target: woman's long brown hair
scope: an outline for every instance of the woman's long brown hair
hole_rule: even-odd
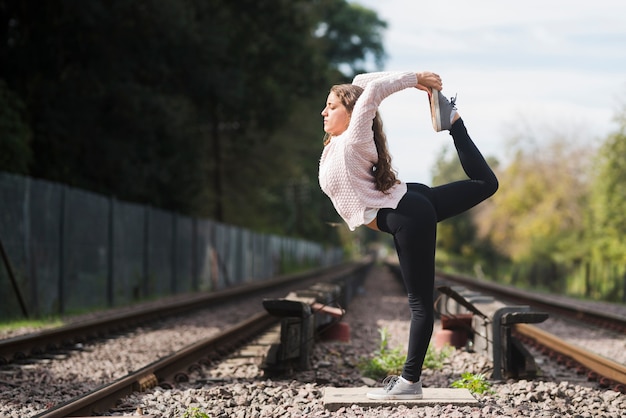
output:
[[[389,189],[399,182],[391,163],[391,156],[388,151],[386,135],[383,130],[383,123],[378,110],[372,124],[372,129],[374,133],[374,140],[378,156],[378,160],[373,169],[376,189],[381,191],[387,193]],[[331,90],[339,99],[346,108],[349,114],[351,115],[356,102],[364,90],[360,87],[352,84],[340,84],[332,87]],[[328,144],[332,138],[327,132],[324,138],[324,145]]]

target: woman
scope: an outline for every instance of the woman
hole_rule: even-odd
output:
[[[454,105],[443,96],[441,78],[433,72],[381,72],[357,75],[352,83],[332,86],[322,113],[324,119],[325,145],[320,161],[319,180],[321,188],[330,198],[335,208],[351,230],[362,225],[391,234],[394,240],[411,312],[410,331],[406,362],[401,376],[394,376],[384,382],[385,388],[367,393],[370,399],[418,399],[422,397],[421,370],[433,329],[434,316],[433,309],[435,262],[436,226],[438,222],[467,210],[494,194],[498,187],[498,180],[472,141]],[[428,92],[433,126],[437,132],[448,130],[453,139],[462,166],[469,179],[431,188],[422,184],[401,182],[392,168],[378,108],[382,100],[393,93],[412,87]]]

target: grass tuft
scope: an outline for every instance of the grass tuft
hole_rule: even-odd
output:
[[[359,368],[363,376],[378,380],[382,379],[390,375],[400,375],[406,360],[406,354],[399,348],[389,348],[389,332],[385,329],[379,329],[381,340],[379,348],[374,354],[373,358],[369,359],[363,358],[359,364]],[[449,357],[454,348],[448,347],[438,351],[429,345],[424,364],[424,368],[434,369],[438,369],[442,368],[444,360]]]
[[[464,388],[475,394],[492,393],[491,384],[487,379],[485,375],[481,373],[475,374],[468,372],[462,373],[461,379],[457,380],[452,383],[452,387],[457,388]]]

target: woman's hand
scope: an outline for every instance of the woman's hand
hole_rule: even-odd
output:
[[[429,92],[433,89],[438,90],[442,90],[442,83],[441,79],[439,75],[429,71],[420,72],[416,73],[418,82],[415,88]]]

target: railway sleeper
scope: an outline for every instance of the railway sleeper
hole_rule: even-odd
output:
[[[548,313],[531,310],[530,306],[524,305],[507,305],[490,297],[459,287],[440,286],[436,289],[443,295],[438,300],[436,309],[442,316],[442,328],[462,333],[466,338],[466,345],[474,351],[491,359],[493,363],[492,379],[499,380],[506,378],[531,378],[536,377],[538,371],[534,358],[519,340],[513,334],[513,325],[523,323],[530,324],[543,322],[549,317]]]

